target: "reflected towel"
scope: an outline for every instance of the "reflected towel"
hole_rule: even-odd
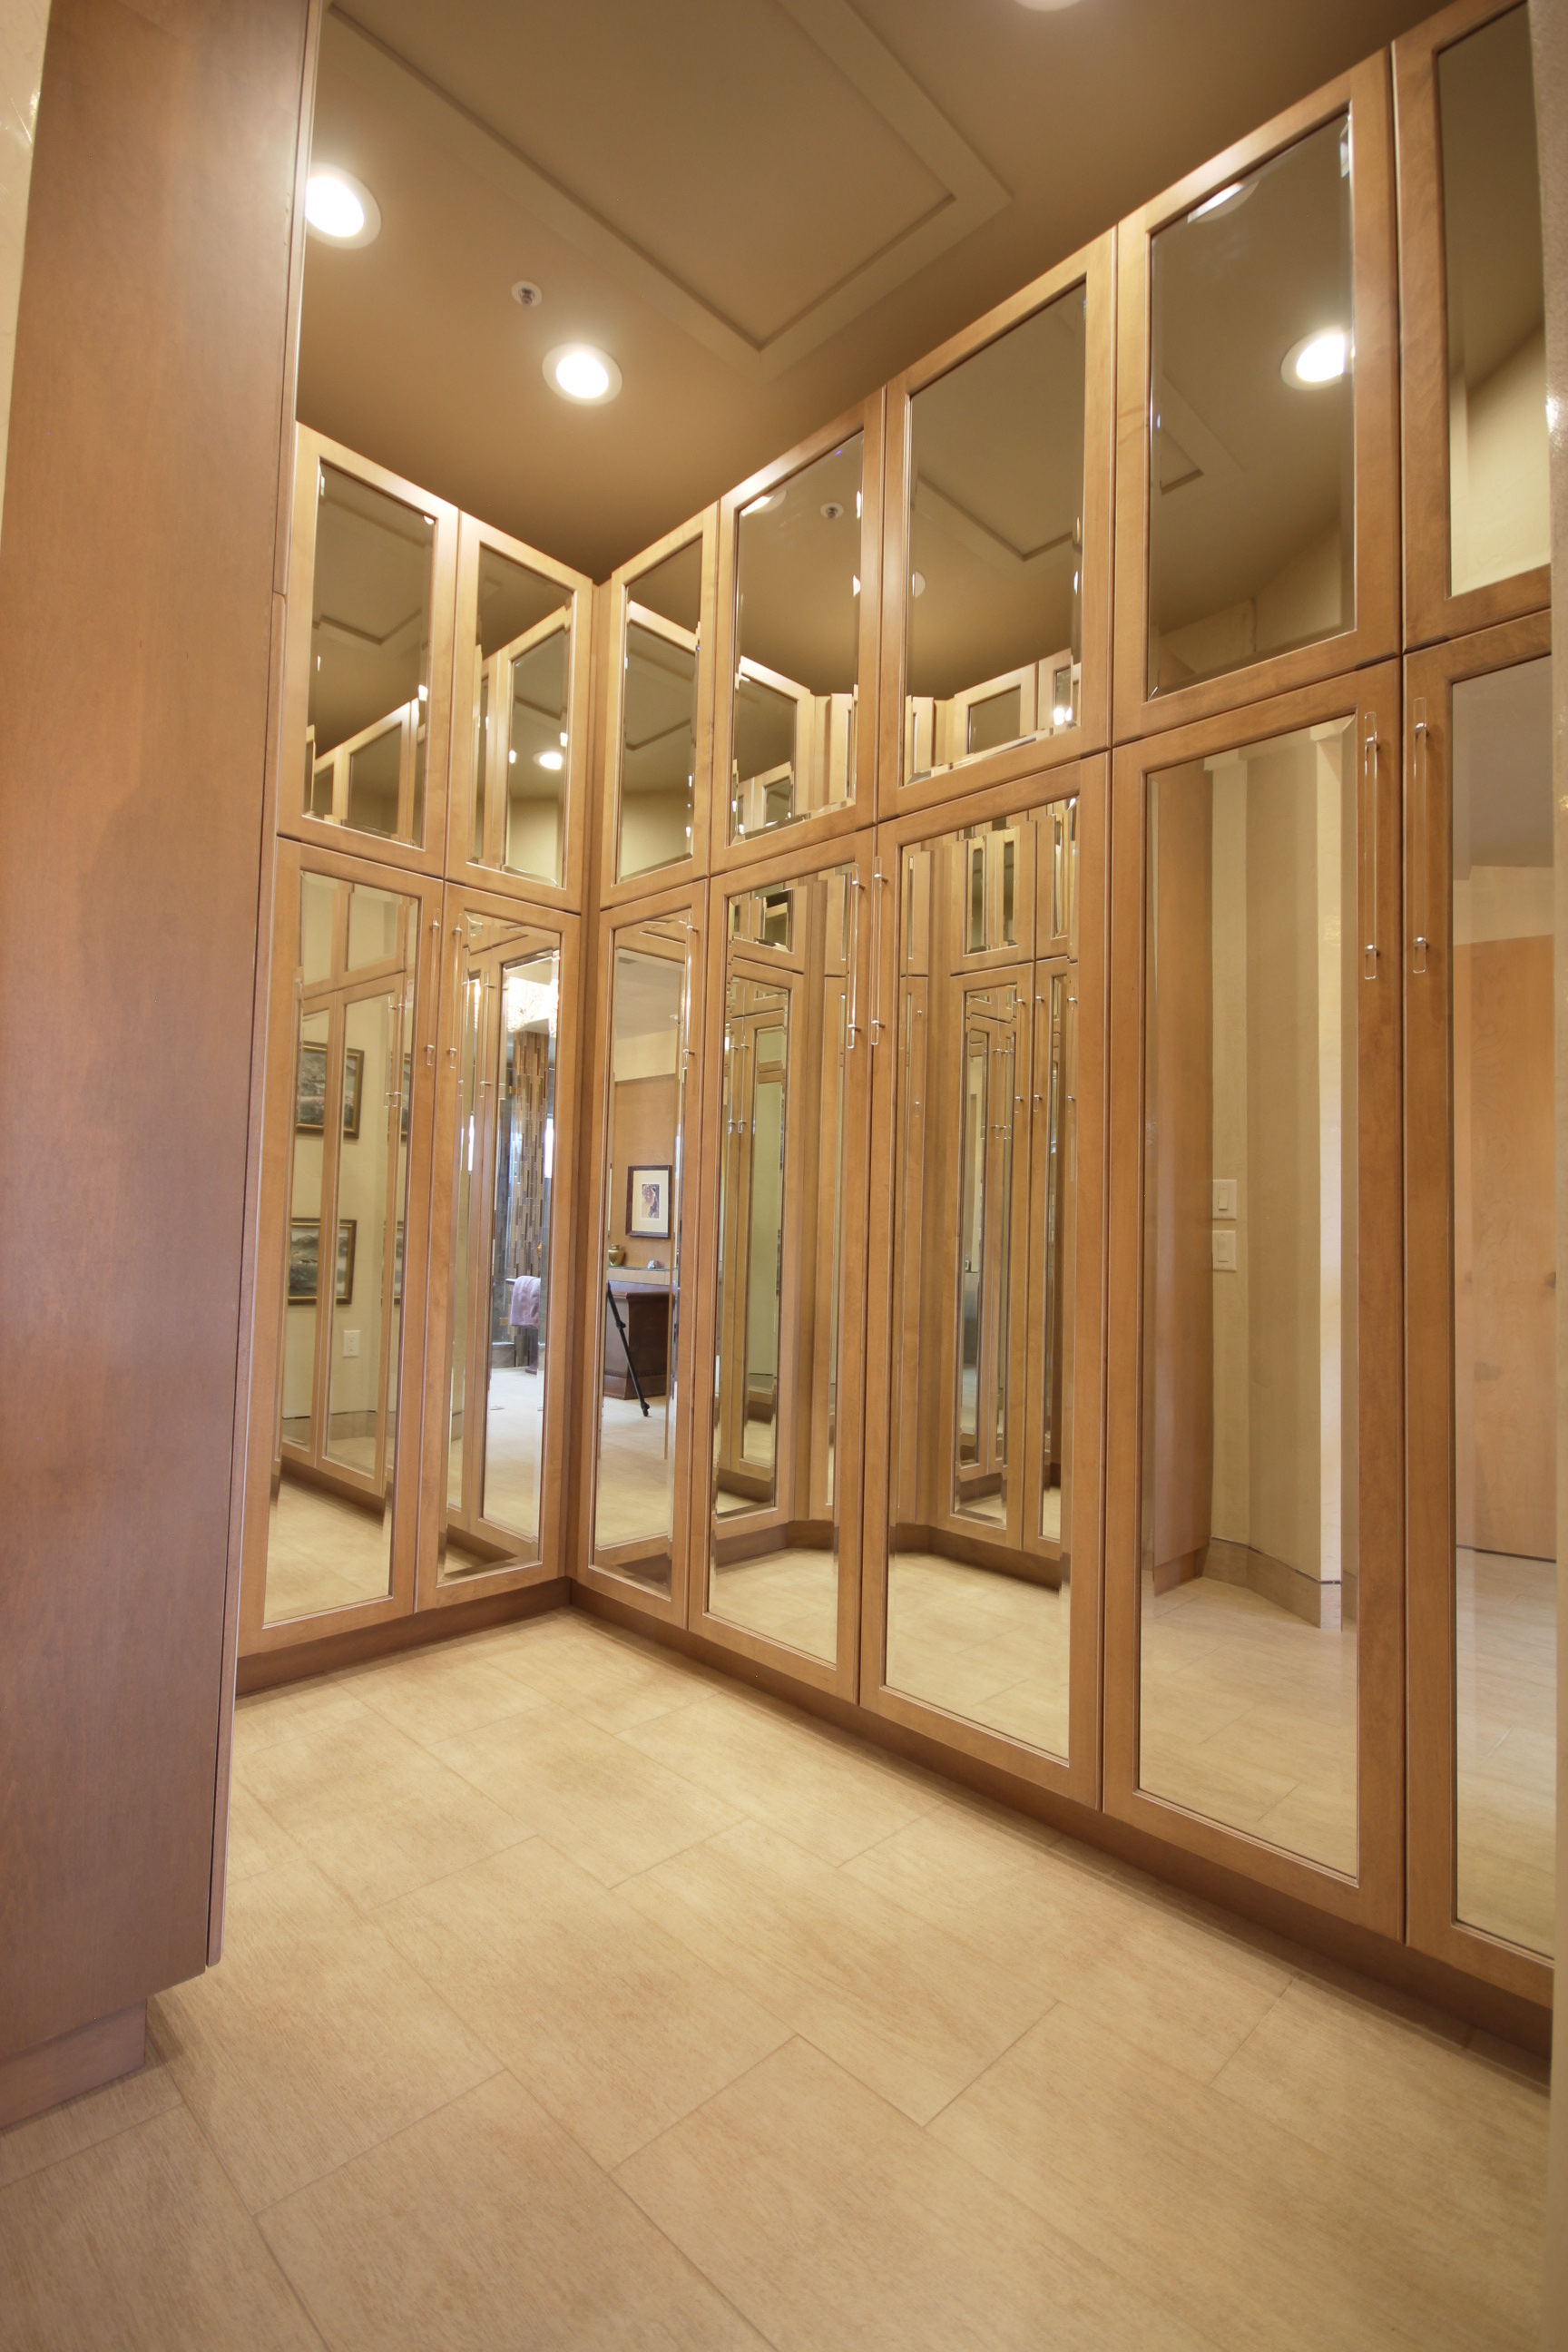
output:
[[[509,1322],[511,1327],[521,1329],[537,1329],[539,1325],[539,1305],[542,1277],[523,1275],[514,1278],[509,1314]]]

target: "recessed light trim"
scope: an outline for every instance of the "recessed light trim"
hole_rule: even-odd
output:
[[[546,355],[542,367],[546,381],[558,394],[579,404],[603,404],[615,398],[622,388],[622,373],[613,358],[595,347],[576,342],[554,346]]]
[[[1353,360],[1353,345],[1348,330],[1334,326],[1315,331],[1294,344],[1281,362],[1281,378],[1293,388],[1314,389],[1340,381],[1348,372]]]
[[[547,750],[535,755],[537,763],[543,769],[552,772],[561,771],[563,765],[563,755],[560,751]]]
[[[309,232],[327,243],[342,247],[357,248],[369,245],[379,234],[383,220],[376,199],[363,183],[336,166],[323,166],[311,171],[307,181],[306,216]]]

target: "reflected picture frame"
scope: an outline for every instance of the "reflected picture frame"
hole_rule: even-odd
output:
[[[300,1045],[296,1087],[296,1132],[324,1134],[327,1084],[328,1046],[324,1044],[303,1042]],[[344,1059],[342,1130],[345,1137],[356,1139],[360,1133],[364,1054],[362,1048],[348,1048]]]
[[[626,1227],[629,1238],[668,1239],[670,1233],[670,1202],[673,1163],[659,1163],[628,1167]]]
[[[317,1304],[319,1295],[319,1262],[320,1220],[296,1219],[290,1221],[287,1297],[288,1305]],[[335,1305],[352,1305],[357,1239],[357,1219],[342,1219],[338,1229]]]

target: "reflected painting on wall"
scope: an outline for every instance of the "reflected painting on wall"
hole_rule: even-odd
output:
[[[288,1299],[289,1305],[315,1304],[318,1296],[320,1225],[316,1220],[293,1220],[290,1224]],[[341,1306],[352,1304],[357,1229],[357,1220],[346,1219],[339,1222],[335,1303]]]
[[[670,1193],[672,1164],[630,1167],[627,1177],[626,1231],[633,1237],[666,1239],[670,1233]]]
[[[327,1077],[328,1049],[325,1044],[302,1043],[300,1048],[297,1085],[296,1131],[321,1133],[324,1131]],[[363,1064],[363,1049],[352,1048],[346,1053],[343,1087],[343,1135],[352,1138],[359,1137]]]

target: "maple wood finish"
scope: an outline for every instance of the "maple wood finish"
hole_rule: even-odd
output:
[[[1117,741],[1197,721],[1386,658],[1400,646],[1398,346],[1394,173],[1389,60],[1385,53],[1373,57],[1187,176],[1121,224],[1118,241],[1117,467],[1115,590],[1115,735]],[[1152,697],[1147,692],[1148,572],[1151,457],[1151,243],[1159,231],[1348,109],[1352,163],[1354,359],[1354,626],[1336,635]]]
[[[230,1703],[225,1671],[232,1443],[246,1359],[241,1267],[279,468],[306,29],[304,0],[218,10],[175,0],[152,12],[106,0],[55,0],[38,111],[13,387],[0,585],[0,1040],[8,1082],[0,1151],[6,1213],[0,1248],[5,1571],[1,1579],[0,1881],[5,1891],[0,2055],[8,2117],[128,2065],[147,1995],[203,1969],[213,1927],[216,1787]]]
[[[684,523],[613,572],[600,597],[598,755],[595,764],[600,841],[598,905],[606,908],[652,895],[708,870],[712,798],[719,509],[714,505]],[[621,762],[626,669],[625,652],[628,605],[635,601],[635,582],[659,563],[696,541],[701,546],[691,858],[617,880],[622,802]]]
[[[1104,1804],[1122,1821],[1389,1937],[1402,1935],[1404,1864],[1404,1579],[1402,1491],[1402,1355],[1399,912],[1398,667],[1389,664],[1118,750],[1113,764],[1110,1042],[1110,1231],[1106,1460]],[[1360,941],[1377,941],[1376,979],[1357,979],[1359,1153],[1359,1590],[1358,1658],[1359,1870],[1354,1879],[1147,1794],[1140,1786],[1142,1341],[1144,1254],[1144,993],[1147,778],[1152,773],[1332,719],[1356,719],[1357,906]],[[1375,730],[1375,786],[1363,748]]]
[[[1398,147],[1401,355],[1405,560],[1405,644],[1410,648],[1498,625],[1550,604],[1550,565],[1543,565],[1456,594],[1450,593],[1450,440],[1449,342],[1437,62],[1441,51],[1506,13],[1518,0],[1454,0],[1454,4],[1395,42],[1393,52]]]
[[[1533,2001],[1551,2003],[1552,1963],[1458,1918],[1458,1864],[1455,1583],[1456,1517],[1453,1060],[1456,1045],[1452,961],[1452,689],[1457,683],[1539,658],[1551,651],[1551,614],[1542,613],[1411,656],[1406,665],[1405,766],[1407,783],[1405,827],[1405,1205],[1408,1263],[1405,1342],[1407,1447],[1405,1486],[1409,1595],[1408,1934],[1418,1948]]]
[[[898,376],[886,388],[887,453],[884,480],[885,525],[878,816],[890,823],[909,811],[941,808],[955,797],[1027,778],[1042,768],[1072,761],[1110,741],[1113,487],[1116,430],[1115,378],[1117,231],[1109,230]],[[957,767],[908,783],[903,777],[908,610],[903,586],[909,572],[911,483],[911,402],[921,391],[1080,283],[1087,301],[1081,580],[1081,684],[1079,725],[966,761]]]

